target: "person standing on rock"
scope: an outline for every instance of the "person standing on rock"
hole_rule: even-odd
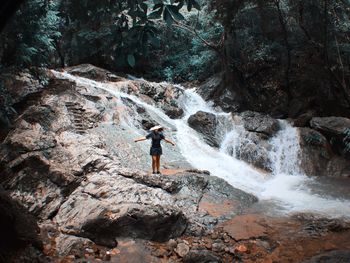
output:
[[[150,154],[152,157],[152,166],[153,174],[160,174],[160,157],[162,154],[161,140],[163,140],[175,146],[175,143],[165,138],[163,134],[163,127],[159,125],[151,128],[149,134],[143,137],[134,140],[134,142],[136,142],[143,141],[148,139],[152,139],[152,144],[150,150]]]

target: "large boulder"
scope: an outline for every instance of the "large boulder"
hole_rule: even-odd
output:
[[[212,113],[210,113],[202,111],[198,111],[198,112],[192,115],[188,118],[188,123],[190,127],[202,134],[205,140],[208,144],[212,146],[216,147],[220,146],[215,136],[216,134],[217,124],[217,120],[216,116]]]
[[[253,132],[262,133],[270,137],[272,137],[279,129],[279,125],[277,120],[267,115],[256,112],[250,111],[246,111],[239,114],[242,120],[244,128],[248,131]]]
[[[95,66],[90,64],[81,64],[79,65],[66,68],[64,69],[70,74],[99,81],[118,81],[124,79],[118,76],[117,76],[109,71],[106,70]]]
[[[302,263],[325,263],[323,262],[332,263],[342,263],[349,262],[350,260],[350,251],[346,250],[336,250],[332,251],[315,256],[308,260],[303,261]]]
[[[349,118],[341,117],[337,117],[331,116],[333,117],[313,117],[310,122],[310,126],[315,129],[327,136],[342,136],[345,130],[350,128],[350,120]]]
[[[350,177],[350,166],[349,161],[345,158],[334,153],[332,149],[331,145],[325,136],[319,132],[315,130],[308,128],[303,127],[299,129],[301,149],[301,154],[300,158],[301,162],[301,167],[305,173],[309,175],[320,176],[329,176]]]
[[[227,154],[228,154],[255,166],[256,167],[267,171],[271,171],[271,161],[269,157],[269,151],[271,147],[268,140],[268,136],[262,133],[250,132],[244,129],[240,129],[237,126],[237,134],[230,139],[226,139],[226,143],[223,146]]]

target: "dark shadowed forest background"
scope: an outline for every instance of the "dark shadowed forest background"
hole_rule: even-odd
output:
[[[276,117],[288,117],[295,118],[310,111],[316,111],[318,115],[349,115],[350,92],[349,87],[349,62],[350,58],[349,29],[349,1],[345,0],[330,1],[326,0],[294,1],[280,0],[258,1],[229,0],[187,1],[114,1],[110,0],[92,1],[64,0],[58,1],[36,0],[23,1],[19,9],[6,26],[1,34],[0,51],[1,67],[60,67],[86,63],[90,63],[114,71],[119,71],[142,75],[147,78],[177,82],[194,81],[198,83],[216,75],[216,87],[209,96],[216,98],[225,97],[227,110],[241,111],[248,109],[267,112]]]

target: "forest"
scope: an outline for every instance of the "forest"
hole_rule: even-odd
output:
[[[6,238],[0,237],[0,262],[74,262],[79,259],[119,262],[249,262],[322,262],[320,254],[335,260],[350,260],[350,211],[346,204],[350,199],[350,0],[36,0],[7,0],[0,3],[0,228]],[[158,125],[165,127],[166,137],[175,141],[176,147],[163,146],[162,177],[149,175],[148,147],[132,141]],[[251,227],[246,232],[237,230],[237,225]],[[295,249],[296,244],[304,242],[306,247]],[[326,239],[331,249],[324,245]]]

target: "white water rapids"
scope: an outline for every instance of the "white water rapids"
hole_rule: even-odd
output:
[[[260,201],[273,204],[281,213],[296,212],[314,212],[323,214],[330,217],[350,217],[350,211],[349,200],[332,197],[314,193],[306,186],[310,181],[317,180],[306,176],[300,169],[299,151],[300,152],[298,131],[285,121],[280,121],[281,130],[269,141],[272,147],[268,154],[272,161],[271,174],[259,171],[248,164],[228,154],[228,148],[235,152],[237,144],[241,138],[242,127],[234,124],[230,120],[231,125],[226,125],[224,138],[219,149],[212,147],[205,143],[199,134],[187,125],[188,117],[200,110],[212,113],[221,118],[229,120],[232,114],[218,112],[206,102],[193,90],[185,90],[179,102],[185,113],[183,118],[178,120],[171,119],[161,110],[135,96],[119,91],[111,84],[99,82],[61,72],[53,71],[57,78],[68,79],[75,82],[80,86],[99,88],[108,92],[118,98],[128,98],[138,105],[143,106],[152,118],[162,125],[176,128],[175,139],[183,157],[195,168],[207,170],[213,175],[223,178],[235,187],[256,195]],[[135,138],[145,132],[135,129],[128,116],[124,116],[124,124],[135,130]]]

